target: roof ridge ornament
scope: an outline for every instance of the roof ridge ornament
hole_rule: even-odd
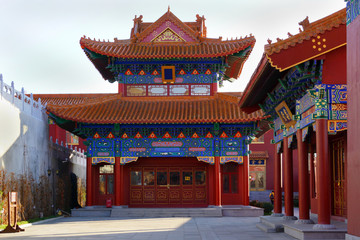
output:
[[[298,23],[299,25],[303,27],[303,31],[305,31],[310,25],[310,24],[309,20],[308,15],[304,20]]]

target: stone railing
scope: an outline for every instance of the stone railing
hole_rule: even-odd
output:
[[[33,99],[33,95],[31,93],[29,96],[25,94],[24,88],[23,88],[19,91],[15,89],[14,82],[11,82],[11,85],[6,84],[3,80],[3,77],[1,73],[0,75],[0,100],[4,99],[11,103],[15,106],[21,111],[33,116],[40,120],[46,120],[47,118],[44,110],[45,108],[46,107],[41,104],[41,102],[39,98],[37,102]]]

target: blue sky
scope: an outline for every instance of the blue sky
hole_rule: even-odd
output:
[[[195,21],[197,14],[206,16],[207,36],[211,38],[223,37],[223,39],[248,35],[252,33],[257,40],[254,50],[245,65],[241,76],[233,83],[227,83],[219,91],[242,91],[248,82],[260,59],[267,39],[287,38],[287,33],[295,34],[299,32],[299,22],[309,15],[309,21],[313,22],[345,7],[346,3],[341,0],[192,0],[135,0],[129,1],[119,0],[0,0],[0,72],[3,76],[5,82],[9,84],[14,80],[16,89],[23,87],[27,93],[95,93],[117,92],[117,84],[111,84],[104,80],[83,52],[79,44],[80,38],[84,35],[91,38],[110,40],[129,38],[135,15],[143,15],[143,22],[154,22],[166,12],[169,5],[172,12],[182,21]]]

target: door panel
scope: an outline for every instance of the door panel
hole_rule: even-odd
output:
[[[168,185],[169,179],[168,168],[157,168],[156,175],[156,203],[159,204],[168,204],[169,202],[169,183]]]
[[[172,204],[181,204],[181,175],[180,168],[169,168],[169,180],[170,185],[169,192],[169,203]]]
[[[130,206],[140,207],[144,206],[157,207],[182,207],[196,205],[201,205],[203,206],[207,204],[207,176],[206,167],[136,167],[130,168]]]
[[[147,167],[148,168],[143,168],[143,177],[144,181],[143,186],[143,203],[146,204],[155,204],[156,200],[155,195],[156,197],[155,178],[155,168],[151,168]]]

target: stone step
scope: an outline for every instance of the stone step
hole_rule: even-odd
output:
[[[264,215],[264,209],[251,206],[247,206],[237,205],[235,206],[223,206],[222,209],[222,214],[223,216],[236,217],[259,217]]]
[[[286,220],[283,220],[282,217],[281,217],[263,216],[261,217],[260,218],[260,222],[269,228],[273,229],[273,232],[284,232],[284,227],[283,225]]]
[[[111,215],[111,208],[82,208],[78,209],[72,209],[71,212],[71,216],[76,217],[110,217]]]
[[[276,233],[276,229],[273,228],[265,224],[260,222],[261,223],[257,223],[256,226],[257,228],[266,233]]]
[[[221,209],[219,208],[162,208],[138,208],[140,209],[132,208],[115,208],[117,209],[112,209],[111,213],[111,217],[217,217],[222,216]]]
[[[297,239],[305,240],[312,239],[310,240],[325,239],[345,239],[345,234],[347,233],[347,229],[345,227],[341,227],[341,226],[334,229],[313,229],[314,224],[294,224],[288,223],[284,225],[284,229],[285,233]]]

